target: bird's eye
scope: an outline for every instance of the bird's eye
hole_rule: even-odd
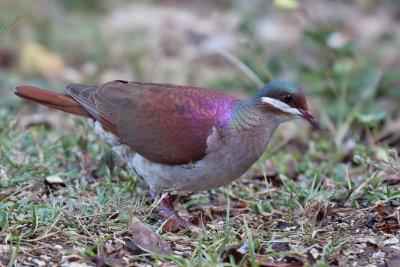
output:
[[[289,94],[285,94],[281,95],[281,100],[286,103],[290,103],[292,100],[292,96]]]

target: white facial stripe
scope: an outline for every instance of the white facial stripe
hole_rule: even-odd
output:
[[[262,97],[261,100],[262,102],[267,103],[276,108],[284,112],[296,115],[302,116],[302,115],[298,109],[294,108],[293,108],[279,100],[267,97]]]

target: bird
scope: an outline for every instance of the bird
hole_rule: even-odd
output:
[[[116,154],[120,156],[134,172],[148,184],[151,197],[156,198],[162,192],[166,192],[162,202],[162,210],[183,227],[190,227],[189,223],[176,212],[169,192],[174,190],[195,192],[212,189],[228,184],[243,175],[258,159],[264,152],[275,130],[281,123],[300,118],[307,120],[314,128],[319,129],[319,122],[309,110],[304,91],[299,87],[291,83],[282,81],[274,81],[267,84],[251,99],[241,100],[221,91],[205,88],[156,83],[132,82],[120,80],[115,80],[98,86],[90,86],[82,84],[70,84],[66,86],[67,95],[27,85],[15,86],[15,95],[40,104],[85,118],[99,136],[111,145]]]

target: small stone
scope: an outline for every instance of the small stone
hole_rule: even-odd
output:
[[[54,248],[58,250],[64,249],[63,248],[63,247],[59,245],[55,245]]]
[[[393,236],[393,237],[390,238],[384,241],[383,242],[384,245],[390,245],[397,244],[399,243],[399,239]]]
[[[40,255],[40,259],[41,258],[46,261],[49,261],[51,258],[49,256],[45,255]]]
[[[54,176],[49,176],[45,178],[45,182],[49,184],[64,184],[64,180],[61,177],[53,175]]]
[[[38,266],[44,266],[47,264],[45,262],[37,259],[33,259],[32,262],[36,264]]]
[[[380,252],[373,253],[372,258],[375,259],[384,259],[386,255],[386,253],[379,251]]]
[[[310,252],[314,259],[318,259],[320,255],[319,251],[316,249],[314,248],[310,250]]]

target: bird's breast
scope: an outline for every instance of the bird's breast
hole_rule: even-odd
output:
[[[185,164],[171,165],[156,163],[149,160],[132,150],[128,145],[124,144],[113,134],[104,130],[99,122],[94,123],[88,120],[94,127],[95,132],[112,146],[113,150],[140,176],[144,179],[151,189],[155,191],[161,190],[198,191],[211,189],[228,184],[238,178],[252,166],[265,150],[272,135],[278,124],[273,122],[261,122],[259,126],[251,128],[242,128],[232,127],[221,133],[214,127],[212,132],[207,139],[207,148],[205,157],[201,160]]]
[[[191,163],[180,165],[165,165],[152,162],[141,156],[136,154],[132,161],[132,165],[139,175],[143,177],[153,190],[157,190],[161,189],[168,190],[191,191],[198,191],[210,189],[225,185],[237,179],[252,166],[265,150],[276,126],[264,127],[261,125],[252,129],[230,129],[224,136],[214,128],[212,133],[207,140],[207,147],[206,156],[201,160]]]

